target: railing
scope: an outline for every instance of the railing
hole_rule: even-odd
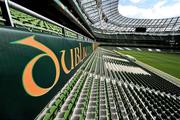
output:
[[[2,15],[2,19],[0,16],[0,21],[4,22],[7,26],[15,27],[17,28],[21,28],[25,29],[29,31],[35,31],[54,34],[80,40],[88,41],[89,42],[94,42],[91,39],[64,26],[56,22],[41,15],[20,5],[15,3],[11,1],[5,0],[0,0],[0,6],[1,4],[3,14]]]

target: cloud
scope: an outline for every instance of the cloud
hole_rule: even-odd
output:
[[[168,2],[165,0],[159,0],[159,2],[158,2],[154,5],[153,9],[157,9],[158,10],[166,4]]]
[[[138,3],[142,1],[143,0],[129,0],[133,3]]]
[[[118,8],[120,12],[123,16],[134,18],[143,18],[147,19],[148,18],[157,19],[173,17],[180,16],[180,9],[179,11],[180,5],[180,0],[175,0],[174,4],[172,4],[168,5],[167,2],[169,1],[165,0],[158,0],[154,5],[152,8],[141,8],[136,6],[130,5],[123,5],[119,4],[119,8]]]

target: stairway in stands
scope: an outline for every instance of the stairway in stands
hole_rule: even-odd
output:
[[[77,72],[68,82],[64,87],[52,100],[45,108],[36,119],[49,120],[70,120],[68,119],[77,120],[121,120],[119,119],[126,120],[176,120],[180,119],[180,88],[173,84],[156,75],[151,73],[132,62],[126,59],[121,57],[112,51],[102,48],[98,48],[83,64]]]

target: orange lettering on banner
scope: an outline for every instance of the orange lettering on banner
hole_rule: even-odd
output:
[[[71,66],[72,68],[70,69],[74,69],[74,58],[73,49],[70,49],[71,55]]]
[[[75,66],[77,66],[80,62],[80,51],[78,47],[74,48],[75,53],[74,58],[75,56]]]
[[[83,57],[84,59],[87,55],[87,50],[84,46],[83,48]]]
[[[62,67],[64,71],[66,74],[70,73],[70,72],[74,67],[74,65],[73,60],[74,62],[73,58],[74,60],[73,55],[73,49],[70,49],[71,57],[71,69],[68,69],[66,65],[65,59],[65,55],[66,51],[64,50],[60,51],[62,52],[61,61]]]
[[[42,53],[40,54],[31,59],[27,64],[24,69],[24,71],[22,77],[23,85],[26,92],[30,95],[35,97],[44,95],[45,94],[48,92],[55,86],[59,79],[60,75],[60,65],[58,60],[54,52],[46,46],[39,42],[34,39],[34,36],[30,36],[22,40],[14,41],[16,42],[11,42],[11,44],[19,44],[32,47],[38,49],[44,53]],[[54,83],[50,87],[46,88],[41,87],[38,85],[36,83],[33,77],[33,70],[34,66],[38,60],[42,58],[43,57],[50,57],[52,60],[55,66],[56,73]],[[70,73],[74,68],[76,66],[80,63],[82,59],[84,59],[87,55],[87,49],[86,47],[82,47],[81,43],[79,43],[79,47],[74,48],[70,49],[71,63],[71,68],[68,69],[66,65],[65,58],[66,51],[65,50],[61,50],[62,55],[61,56],[61,63],[63,70],[66,74]]]
[[[23,78],[22,76],[24,88],[29,95],[34,96],[40,96],[47,93],[48,91],[52,89],[57,82],[58,82],[60,74],[60,69],[58,60],[55,54],[47,47],[41,43],[37,41],[35,41],[33,36],[30,37],[26,38],[25,39],[13,42],[11,43],[14,44],[20,44],[28,46],[33,47],[40,50],[45,53],[43,53],[38,55],[31,60],[30,61],[25,68],[23,74]],[[47,88],[43,88],[39,86],[36,84],[34,79],[33,78],[33,73],[32,75],[33,68],[35,64],[40,58],[45,57],[43,56],[47,56],[50,57],[53,61],[55,65],[56,73],[55,79],[53,85],[51,87]]]
[[[80,48],[79,46],[80,52],[80,62],[83,58],[82,57],[82,46],[80,42],[79,44]]]

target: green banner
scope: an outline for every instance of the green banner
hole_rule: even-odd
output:
[[[81,42],[55,36],[27,32],[5,28],[0,28],[0,93],[1,97],[0,104],[0,119],[6,119],[21,120],[34,119],[40,112],[48,103],[57,92],[60,91],[63,86],[67,81],[76,71],[83,62],[86,57],[92,53],[95,48],[95,44],[83,42]]]

